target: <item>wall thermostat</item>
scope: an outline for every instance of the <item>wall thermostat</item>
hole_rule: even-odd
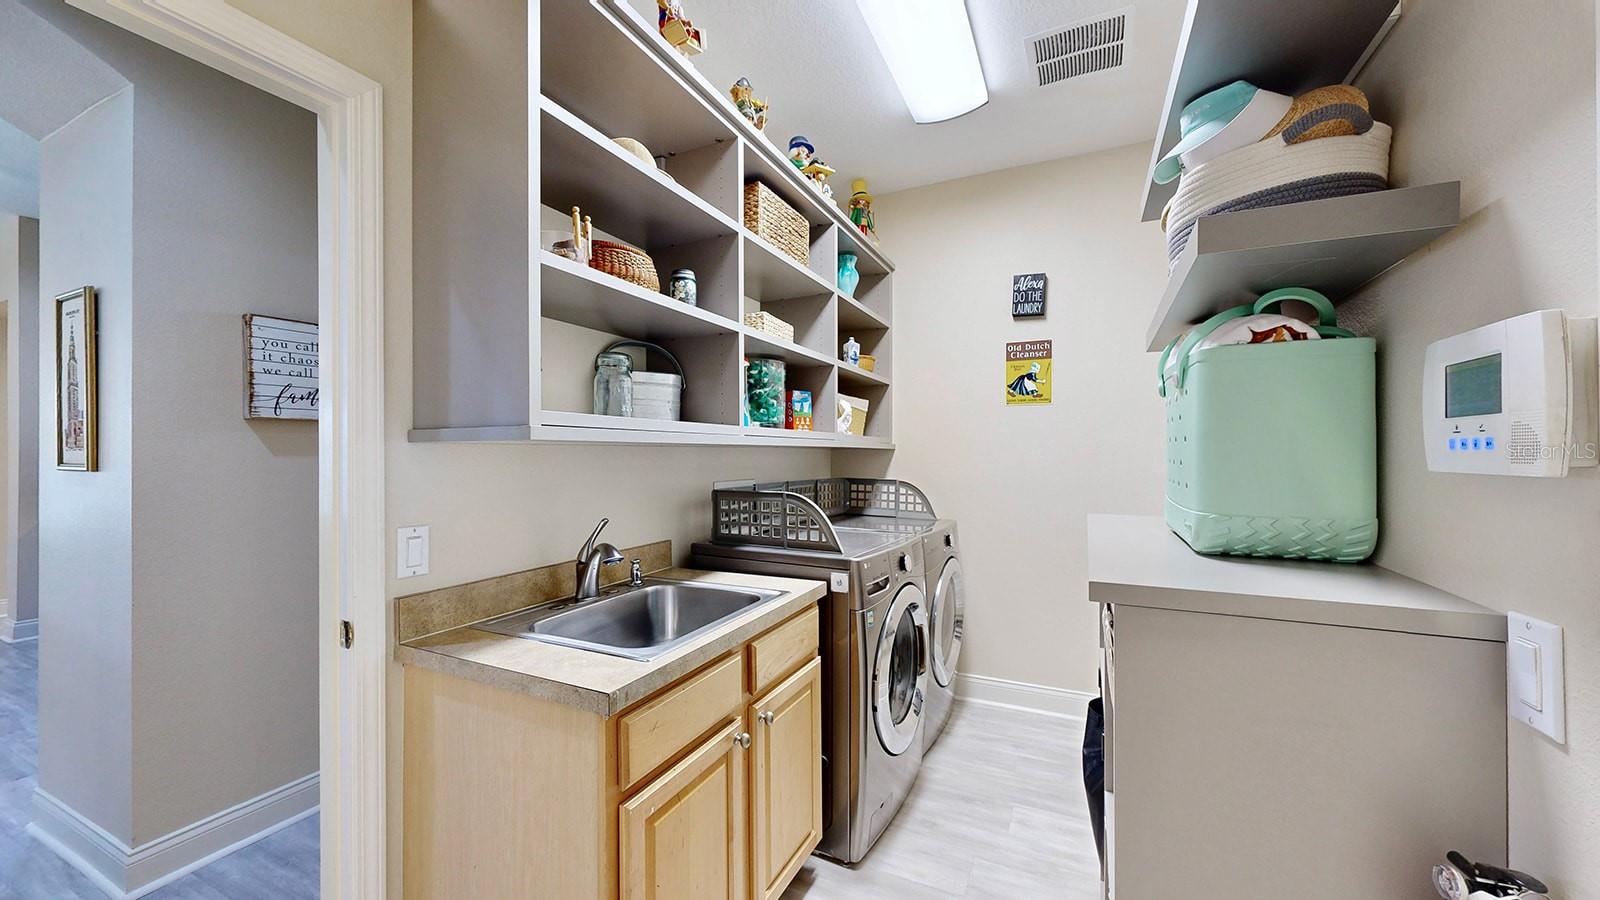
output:
[[[1544,477],[1564,477],[1570,467],[1596,465],[1597,382],[1600,378],[1600,363],[1597,358],[1597,318],[1568,317],[1562,310],[1542,310],[1504,320],[1435,342],[1426,349],[1423,385],[1424,450],[1430,471]]]

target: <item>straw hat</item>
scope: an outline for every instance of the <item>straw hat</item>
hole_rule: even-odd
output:
[[[1286,145],[1322,138],[1363,134],[1372,128],[1373,122],[1367,97],[1360,89],[1352,85],[1339,84],[1321,87],[1295,97],[1288,111],[1263,140],[1280,137]]]

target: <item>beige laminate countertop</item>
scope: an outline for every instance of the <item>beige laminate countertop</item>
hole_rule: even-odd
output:
[[[785,591],[784,595],[745,611],[655,660],[641,661],[527,639],[496,634],[463,626],[397,644],[396,661],[573,706],[608,718],[817,602],[828,591],[825,583],[786,578],[671,568],[650,573],[652,578],[694,581]]]
[[[1094,602],[1333,625],[1502,642],[1506,641],[1506,615],[1376,565],[1198,555],[1157,516],[1091,515],[1088,521],[1088,599]]]

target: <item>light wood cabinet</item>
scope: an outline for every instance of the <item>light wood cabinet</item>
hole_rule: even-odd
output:
[[[746,894],[746,825],[748,806],[745,741],[750,740],[742,720],[734,719],[693,750],[689,755],[621,806],[619,852],[622,900],[742,900]]]
[[[821,659],[813,657],[809,663],[751,706],[751,844],[753,852],[753,898],[767,900],[779,896],[820,841],[822,833],[822,706]]]
[[[404,895],[408,898],[596,898],[600,900],[767,900],[781,894],[820,840],[822,731],[818,616],[812,605],[610,718],[498,686],[412,666],[406,668],[404,759]]]

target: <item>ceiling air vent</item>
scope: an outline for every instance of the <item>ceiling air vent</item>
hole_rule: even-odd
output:
[[[1031,61],[1035,66],[1040,87],[1046,86],[1093,73],[1121,67],[1124,63],[1129,10],[1106,14],[1031,36],[1026,41]]]

